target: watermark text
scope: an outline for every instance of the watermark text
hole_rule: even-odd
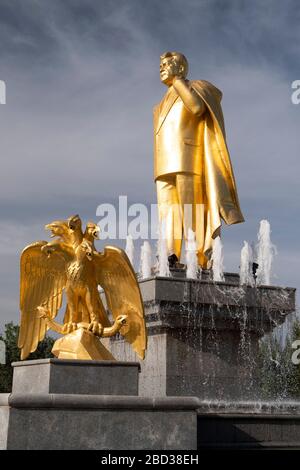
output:
[[[299,365],[300,363],[300,340],[297,340],[292,343],[292,348],[295,349],[295,350],[292,355],[292,359],[291,359],[293,364],[295,365]]]
[[[294,80],[291,85],[291,88],[296,91],[294,91],[291,96],[291,100],[293,104],[298,105],[300,102],[300,80]]]

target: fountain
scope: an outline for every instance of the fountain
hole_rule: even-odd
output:
[[[195,234],[192,229],[189,229],[188,234],[188,238],[186,248],[186,277],[192,279],[197,279],[199,267],[198,268],[197,249],[195,237]]]
[[[196,396],[200,400],[198,410],[198,448],[250,448],[262,445],[284,447],[288,441],[300,442],[300,402],[282,401],[284,397],[270,396],[266,401],[262,392],[262,377],[260,343],[262,338],[284,323],[286,316],[295,311],[295,289],[266,285],[271,279],[272,258],[275,252],[270,239],[269,223],[262,221],[257,251],[261,269],[259,285],[255,285],[253,275],[253,248],[245,241],[241,254],[240,274],[224,272],[222,243],[218,237],[214,243],[212,271],[202,270],[201,279],[196,279],[194,234],[190,232],[186,254],[187,268],[186,277],[179,277],[174,273],[162,275],[163,271],[159,271],[159,275],[139,281],[143,298],[148,332],[148,349],[145,360],[141,365],[139,394],[144,397],[181,396]],[[124,342],[118,338],[113,338],[111,346],[114,356],[131,361],[136,359]],[[165,244],[160,242],[159,247],[160,259],[167,260]],[[285,426],[286,434],[282,433],[281,426]],[[296,433],[295,439],[287,433]]]
[[[213,280],[219,282],[223,282],[224,280],[224,267],[223,260],[224,262],[223,253],[223,246],[220,237],[216,237],[214,240],[213,245],[212,262]]]
[[[267,220],[262,220],[260,223],[259,233],[258,233],[257,256],[258,269],[257,270],[257,285],[271,285],[272,269],[272,265],[274,256],[277,252],[276,247],[272,244],[270,236],[271,231],[270,224]]]
[[[151,277],[151,267],[152,259],[151,246],[149,242],[145,240],[141,248],[141,253],[140,270],[141,278],[144,279]]]
[[[134,265],[134,255],[135,251],[133,239],[131,235],[129,233],[126,238],[126,244],[125,251],[132,265],[133,267]]]
[[[259,353],[259,339],[285,321],[285,316],[295,310],[295,289],[265,286],[240,285],[239,275],[234,273],[223,273],[223,282],[216,282],[211,279],[210,272],[203,269],[201,279],[166,276],[157,275],[139,282],[143,298],[149,338],[148,349],[145,361],[141,364],[142,370],[140,377],[140,394],[148,396],[177,395],[196,395],[202,400],[243,400],[255,399],[259,394],[260,379],[258,375],[257,364]],[[111,348],[114,356],[131,360],[135,359],[120,338],[113,338]],[[222,266],[221,261],[217,266]]]
[[[169,277],[170,275],[169,265],[168,260],[168,250],[166,237],[165,233],[166,229],[166,225],[165,220],[160,221],[159,230],[159,236],[157,245],[158,263],[158,272],[159,276],[164,277]]]
[[[254,278],[252,270],[253,268],[253,253],[250,245],[245,241],[244,240],[244,245],[241,251],[240,270],[240,284],[242,285],[246,285],[253,286],[254,284]]]

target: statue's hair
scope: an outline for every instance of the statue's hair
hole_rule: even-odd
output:
[[[175,51],[172,52],[168,51],[161,55],[160,58],[161,60],[165,58],[174,57],[175,61],[184,67],[184,74],[183,72],[184,79],[187,75],[188,71],[188,62],[186,58],[182,53]]]

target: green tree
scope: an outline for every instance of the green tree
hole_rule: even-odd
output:
[[[6,364],[0,364],[0,393],[10,393],[12,388],[12,383],[13,369],[11,365],[12,362],[20,361],[20,351],[17,346],[19,331],[19,326],[15,325],[11,322],[5,325],[4,334],[0,336],[0,340],[4,341],[6,349]],[[37,350],[29,355],[28,360],[54,357],[51,352],[53,345],[55,340],[51,336],[46,335],[43,341],[39,343]]]
[[[293,325],[290,337],[287,340],[283,349],[278,340],[273,337],[261,342],[260,351],[260,366],[261,388],[262,394],[264,398],[278,399],[293,398],[300,398],[300,365],[295,365],[292,361],[292,355],[294,351],[292,344],[296,339],[300,339],[300,322],[296,321]]]

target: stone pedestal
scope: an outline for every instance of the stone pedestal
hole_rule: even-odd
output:
[[[180,450],[197,448],[197,415],[196,410],[199,404],[196,398],[163,398],[159,400],[137,397],[123,397],[80,395],[45,394],[36,395],[12,394],[5,405],[10,409],[6,449],[45,450],[85,450],[118,449],[125,450],[152,449],[156,450],[167,449]]]
[[[140,386],[140,396],[196,396],[201,399],[218,400],[226,399],[233,400],[245,400],[259,397],[258,360],[259,339],[266,333],[272,331],[274,327],[284,322],[285,315],[295,310],[295,289],[266,286],[254,287],[240,286],[238,274],[226,274],[224,282],[212,282],[205,273],[200,281],[176,277],[163,278],[157,277],[141,281],[140,285],[144,302],[148,336],[148,347],[145,360],[141,363]],[[120,336],[111,339],[111,350],[114,357],[133,361],[136,357]]]
[[[138,395],[138,384],[140,365],[138,362],[107,361],[75,360],[71,360],[51,358],[47,359],[18,362],[11,364],[14,368],[12,393],[24,393],[69,394],[104,395]]]
[[[139,364],[135,363],[48,359],[49,360],[27,361],[14,364],[13,394],[0,394],[0,449],[50,450],[61,449],[85,450],[89,449],[128,450],[146,449],[163,450],[174,450],[197,449],[197,410],[200,401],[194,397],[181,397],[145,398],[137,396],[138,386]]]

